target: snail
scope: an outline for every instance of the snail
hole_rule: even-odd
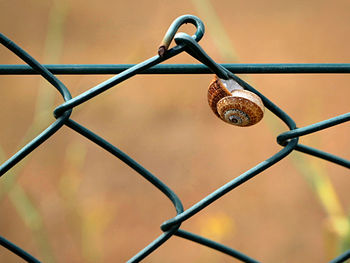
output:
[[[213,111],[219,118],[228,123],[231,124],[244,127],[253,125],[257,123],[263,118],[264,112],[264,106],[262,101],[259,96],[252,92],[245,90],[233,79],[224,80],[215,76],[215,77],[209,86],[208,93],[208,101],[209,105]]]

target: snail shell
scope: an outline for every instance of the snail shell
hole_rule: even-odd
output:
[[[260,97],[253,93],[244,89],[235,81],[233,79],[229,80],[223,80],[215,76],[214,80],[210,84],[208,91],[208,103],[215,114],[220,118],[226,122],[238,126],[250,126],[255,124],[263,118],[264,112],[264,106]]]

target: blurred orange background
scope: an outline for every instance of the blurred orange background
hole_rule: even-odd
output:
[[[218,63],[348,63],[350,59],[348,48],[350,29],[350,1],[219,1],[200,0],[184,1],[80,1],[0,0],[1,13],[0,20],[2,32],[43,64],[135,64],[156,55],[158,45],[172,21],[180,15],[191,14],[198,16],[206,25],[206,32],[199,45]],[[160,225],[176,213],[166,197],[123,163],[67,127],[63,128],[0,179],[0,234],[45,262],[125,262],[161,234]],[[186,209],[227,182],[279,151],[281,147],[276,142],[276,136],[288,128],[268,111],[261,123],[249,128],[238,128],[225,124],[213,115],[206,101],[206,92],[213,75],[137,75],[73,110],[72,118],[101,136],[128,154],[167,184],[180,197]],[[263,262],[326,262],[350,247],[350,213],[349,169],[293,151],[288,157],[228,194],[181,225],[183,229],[211,238]],[[301,127],[349,112],[350,76],[345,74],[296,74],[262,75],[240,75],[290,115]],[[55,120],[51,111],[63,101],[56,90],[38,76],[1,76],[0,145],[1,164]],[[210,249],[177,237],[173,237],[143,262],[236,262],[232,258]],[[302,143],[350,159],[349,123],[346,123],[299,139]],[[106,75],[60,76],[74,97],[112,76]],[[0,64],[24,64],[3,46],[0,50]],[[18,262],[19,258],[0,246],[0,262]],[[186,54],[181,54],[166,63],[198,63]],[[193,34],[193,25],[184,25],[180,30]]]

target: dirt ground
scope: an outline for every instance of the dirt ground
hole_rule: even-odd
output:
[[[18,44],[40,62],[46,64],[135,64],[156,55],[158,45],[172,21],[182,14],[192,14],[201,18],[207,28],[200,45],[218,63],[349,63],[350,1],[257,1],[198,1],[109,1],[86,1],[1,0],[0,31]],[[161,234],[160,225],[176,213],[166,197],[123,163],[68,128],[64,127],[0,180],[0,234],[12,241],[44,262],[125,262]],[[213,75],[140,75],[126,81],[73,110],[72,118],[101,136],[128,154],[168,185],[181,199],[186,209],[229,181],[282,149],[276,142],[276,136],[288,128],[268,111],[260,123],[249,128],[237,128],[226,124],[214,116],[207,104],[206,92]],[[262,262],[326,262],[347,248],[350,232],[349,214],[350,210],[349,169],[295,152],[288,157],[228,194],[182,224],[181,228],[213,239],[240,251]],[[240,76],[289,114],[301,127],[349,112],[350,74],[252,74]],[[52,110],[63,102],[58,93],[38,76],[0,76],[0,129],[1,163],[53,122]],[[177,237],[173,237],[143,262],[235,262],[231,257]],[[350,125],[346,123],[299,139],[302,143],[350,159]],[[74,97],[107,79],[110,75],[71,76],[59,75]],[[3,46],[0,51],[0,64],[23,64]],[[0,262],[18,262],[18,258],[0,247]],[[186,54],[182,54],[167,63],[198,63]],[[187,25],[180,29],[193,35],[194,27]]]

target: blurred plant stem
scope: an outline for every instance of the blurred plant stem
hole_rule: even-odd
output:
[[[100,243],[96,241],[97,237],[86,234],[92,232],[92,228],[94,230],[101,220],[97,221],[92,224],[89,223],[88,216],[85,212],[94,210],[94,208],[90,206],[89,201],[83,200],[88,203],[87,205],[88,209],[84,209],[78,199],[78,192],[80,188],[82,179],[82,170],[85,163],[87,150],[85,144],[77,141],[74,141],[67,146],[64,163],[64,173],[61,175],[58,188],[62,200],[63,200],[65,208],[67,221],[70,225],[71,233],[74,233],[74,240],[79,244],[84,262],[101,262],[102,254],[98,247]]]
[[[308,158],[304,154],[296,153],[291,155],[290,159],[296,168],[303,176],[310,185],[314,194],[323,208],[327,216],[325,231],[325,241],[327,257],[331,259],[343,252],[349,249],[350,241],[350,216],[346,216],[333,185],[328,176],[326,171],[321,164],[312,157]],[[192,2],[197,9],[202,19],[207,21],[208,30],[212,36],[215,45],[223,58],[229,63],[237,62],[237,56],[229,37],[220,18],[216,13],[214,8],[209,0],[192,0]],[[279,121],[271,113],[266,111],[264,118],[266,124],[272,132],[281,132],[285,131]]]
[[[327,215],[325,222],[324,236],[326,253],[329,260],[333,258],[348,249],[348,247],[344,247],[344,243],[348,243],[350,231],[350,222],[346,215],[331,181],[325,169],[318,160],[304,157],[302,153],[294,153],[291,158],[293,163],[297,169],[304,177],[309,184],[324,210]]]
[[[64,172],[60,178],[59,185],[59,191],[65,206],[66,216],[71,228],[71,231],[77,239],[77,243],[80,243],[81,252],[84,262],[103,262],[103,241],[101,238],[106,229],[113,218],[112,212],[113,213],[115,204],[109,204],[109,202],[104,199],[103,194],[94,194],[90,195],[79,202],[78,195],[82,180],[82,170],[85,164],[87,149],[85,144],[79,141],[74,141],[67,146],[64,164]]]
[[[29,155],[6,174],[6,180],[2,180],[2,190],[0,194],[0,200],[7,195],[21,218],[32,232],[42,258],[44,262],[55,262],[54,256],[44,227],[42,217],[37,207],[30,199],[25,190],[17,181],[17,177],[30,158]],[[43,58],[43,63],[57,63],[62,53],[63,35],[63,25],[68,9],[65,1],[56,0],[52,2],[52,6],[50,11],[45,44]],[[43,128],[47,126],[53,121],[52,112],[56,92],[54,88],[44,80],[40,78],[40,82],[33,121],[23,137],[18,148],[20,148],[39,133]],[[5,155],[1,149],[2,155],[1,159],[5,159]]]
[[[333,185],[324,167],[321,163],[322,161],[315,158],[298,152],[295,152],[290,155],[289,159],[298,171],[308,183],[311,187],[313,193],[325,212],[327,217],[324,222],[324,234],[325,252],[328,259],[332,259],[341,253],[349,249],[350,231],[350,217],[346,215],[346,214]],[[271,129],[271,131],[280,133],[285,131],[280,122],[270,113],[264,117],[266,125]],[[318,112],[313,106],[313,112]],[[313,142],[313,147],[315,147],[315,142]]]
[[[234,63],[238,60],[237,55],[232,44],[229,36],[220,18],[215,11],[215,9],[212,4],[210,0],[192,0],[192,2],[199,14],[201,19],[206,22],[206,26],[207,30],[212,37],[211,37],[220,55],[224,60],[224,62]]]

